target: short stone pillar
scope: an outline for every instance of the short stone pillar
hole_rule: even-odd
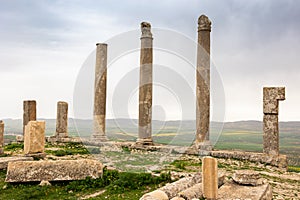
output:
[[[211,145],[209,141],[209,136],[210,114],[210,42],[211,22],[207,16],[201,15],[198,20],[198,36],[197,59],[196,84],[196,136],[195,145],[205,150],[211,150]],[[206,147],[200,147],[204,145]]]
[[[151,31],[151,27],[150,23],[146,22],[141,22],[141,30],[142,34],[140,40],[141,38],[140,62],[140,71],[139,94],[139,124],[137,144],[148,145],[153,145],[152,134],[152,83],[153,53],[153,40]]]
[[[97,43],[96,54],[95,74],[94,93],[94,101],[93,122],[93,133],[91,139],[94,141],[98,142],[102,142],[107,141],[107,137],[105,131],[106,109],[106,95],[107,73],[107,44],[101,43]]]
[[[56,127],[56,131],[55,136],[59,138],[69,137],[68,136],[68,103],[66,102],[59,101],[57,104],[57,110]]]
[[[34,100],[27,100],[23,102],[23,136],[25,133],[25,127],[28,123],[30,121],[35,121],[36,119],[36,101]]]
[[[212,200],[217,199],[218,193],[218,172],[217,159],[214,158],[209,156],[205,156],[207,157],[203,157],[202,162],[202,187],[203,195],[206,199],[210,199]]]
[[[264,87],[263,90],[263,111],[264,115],[263,120],[263,152],[269,155],[275,155],[275,156],[279,155],[279,132],[278,123],[279,105],[279,101],[281,100],[285,100],[285,87]]]
[[[0,121],[0,154],[3,154],[4,152],[4,123],[1,119]]]
[[[45,143],[45,121],[29,121],[27,125],[25,126],[24,145],[24,153],[27,154],[31,154],[44,153]]]

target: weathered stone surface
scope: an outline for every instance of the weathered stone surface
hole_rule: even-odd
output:
[[[166,193],[160,190],[155,190],[155,191],[148,193],[144,195],[139,199],[141,200],[169,200],[169,199]]]
[[[1,119],[0,121],[0,154],[3,154],[4,152],[4,123]]]
[[[278,114],[279,112],[278,105],[278,101],[281,100],[285,100],[285,87],[264,87],[263,90],[263,113],[266,114]]]
[[[140,64],[140,71],[139,94],[139,126],[137,143],[144,145],[149,145],[153,144],[152,137],[152,91],[152,76],[153,51],[151,27],[150,23],[142,22],[141,25],[141,29],[142,33],[141,38]]]
[[[55,136],[58,137],[68,137],[68,103],[66,102],[59,101],[57,104],[57,110],[56,127],[56,131]]]
[[[5,181],[8,182],[19,182],[42,181],[51,181],[74,180],[79,180],[84,179],[88,176],[92,178],[98,178],[102,173],[103,168],[101,163],[95,160],[83,159],[78,160],[68,160],[46,161],[28,161],[10,162],[8,165],[8,169]]]
[[[237,151],[228,151],[225,150],[221,151],[211,151],[210,154],[211,156],[219,158],[228,158],[242,160],[247,160],[252,162],[256,162],[260,163],[267,164],[278,167],[283,169],[287,169],[287,159],[286,155],[269,155],[262,153],[249,152]]]
[[[218,174],[217,159],[207,156],[202,159],[202,186],[203,196],[207,199],[217,199],[218,193]]]
[[[24,145],[24,153],[27,154],[43,153],[44,152],[45,140],[45,121],[29,121],[27,125],[25,126]]]
[[[278,115],[274,114],[264,114],[263,121],[263,133],[264,131],[263,138],[263,152],[267,154],[274,155],[279,155],[279,136],[278,119]]]
[[[165,186],[160,188],[160,190],[164,191],[168,196],[170,198],[174,198],[172,197],[178,196],[178,193],[196,184],[201,182],[202,180],[201,175],[199,174],[195,174],[194,176],[190,177],[183,178],[175,182],[168,184]]]
[[[184,198],[180,197],[175,197],[170,200],[186,200]]]
[[[272,189],[270,185],[266,184],[258,186],[245,186],[236,184],[236,183],[229,182],[227,183],[226,183],[219,189],[218,194],[218,200],[233,200],[237,199],[242,200],[271,200],[272,198]]]
[[[210,112],[210,39],[211,23],[207,16],[201,15],[198,20],[198,37],[197,58],[197,62],[196,85],[196,138],[195,143],[198,144],[209,140],[209,134]]]
[[[278,117],[278,110],[279,105],[278,101],[281,100],[285,100],[285,88],[283,87],[264,87],[263,90],[263,110],[264,114],[263,121],[263,132],[264,130],[263,139],[263,152],[270,155],[279,155],[279,138]]]
[[[25,127],[28,123],[30,121],[35,121],[36,119],[36,101],[34,100],[27,100],[23,102],[23,136],[25,133]]]
[[[251,170],[237,170],[233,175],[233,177],[232,177],[235,182],[242,185],[251,185],[256,186],[261,185],[263,184],[263,180],[258,172]]]
[[[0,170],[8,168],[7,167],[9,162],[24,161],[31,161],[34,159],[31,157],[0,157]]]
[[[92,136],[92,140],[99,142],[107,141],[106,132],[105,134],[106,106],[106,98],[107,76],[107,44],[101,43],[97,43],[96,54],[95,74],[94,93],[94,103],[93,120],[93,124],[94,128]]]
[[[199,183],[192,186],[193,187],[187,188],[187,189],[180,192],[179,195],[181,197],[184,199],[202,198],[203,198],[202,185],[202,183]]]

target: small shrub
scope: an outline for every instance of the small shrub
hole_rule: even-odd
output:
[[[128,153],[130,153],[131,152],[129,148],[130,147],[125,146],[123,147],[122,148],[123,152]]]
[[[13,143],[9,144],[5,146],[4,147],[5,150],[10,151],[22,150],[24,148],[24,144],[22,143],[18,144],[20,143]]]

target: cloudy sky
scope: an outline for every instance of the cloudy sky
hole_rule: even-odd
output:
[[[300,42],[300,0],[254,0],[250,1],[240,0],[215,1],[207,0],[166,0],[162,1],[144,0],[113,1],[85,0],[26,0],[0,0],[0,87],[1,91],[0,118],[22,118],[22,101],[28,99],[36,99],[38,107],[37,111],[40,118],[56,118],[56,102],[62,100],[69,103],[71,117],[88,117],[74,114],[74,104],[79,95],[74,95],[83,65],[95,49],[95,43],[110,41],[114,37],[125,32],[138,29],[141,21],[150,21],[153,28],[171,30],[185,36],[191,40],[196,40],[197,34],[197,18],[202,14],[208,15],[213,24],[211,47],[212,59],[216,70],[220,76],[224,90],[225,98],[215,99],[216,104],[221,101],[225,103],[225,121],[248,120],[262,120],[262,86],[286,86],[286,101],[280,103],[280,121],[300,121],[300,68],[299,64]],[[159,103],[156,99],[154,113],[154,118],[163,119],[182,119],[176,109],[176,95],[169,92],[169,102]],[[118,104],[118,100],[113,99],[115,88],[123,77],[110,75],[116,70],[108,70],[108,105],[107,112],[108,118],[114,118],[112,105]],[[133,66],[138,66],[139,58],[138,51],[123,59],[116,61],[114,65]],[[136,95],[132,95],[128,108],[131,117],[135,117],[137,113]],[[155,65],[161,65],[160,61],[169,57],[154,53]],[[163,89],[157,89],[153,98],[158,99],[165,94]],[[129,74],[134,68],[124,68],[122,74]],[[91,114],[90,106],[79,105],[83,109]],[[92,105],[91,101],[82,103]],[[186,118],[193,119],[193,114]],[[191,102],[195,100],[190,94]],[[85,88],[91,92],[93,88]],[[215,84],[214,87],[221,88]]]

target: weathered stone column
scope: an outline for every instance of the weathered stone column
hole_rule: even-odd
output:
[[[151,27],[150,23],[142,22],[141,25],[141,33],[142,31],[141,40],[140,63],[140,71],[139,94],[139,124],[137,144],[148,145],[153,144],[152,135],[152,124],[151,126],[152,120],[152,72],[153,52],[153,48],[152,42],[153,40],[151,31]]]
[[[201,15],[198,20],[198,37],[197,60],[197,66],[196,81],[197,79],[196,88],[196,138],[195,142],[196,146],[206,146],[207,150],[211,150],[211,146],[209,140],[210,111],[210,42],[211,22],[206,15]]]
[[[27,125],[25,126],[24,145],[24,152],[25,154],[29,154],[44,153],[45,143],[45,121],[29,121]]]
[[[68,103],[66,102],[59,101],[57,104],[57,110],[56,127],[56,131],[55,136],[60,138],[67,137],[68,137]]]
[[[1,119],[0,121],[0,154],[3,154],[4,152],[4,123]]]
[[[92,136],[92,140],[98,142],[102,142],[107,141],[106,132],[105,134],[106,106],[106,93],[107,71],[107,44],[101,43],[97,43],[96,54],[95,74],[94,93],[94,107],[93,122],[94,128]]]
[[[263,152],[270,155],[279,155],[279,133],[278,124],[279,104],[279,100],[285,100],[285,87],[264,87],[263,90],[263,110],[264,114],[263,121]]]
[[[214,158],[209,156],[205,156],[207,157],[203,157],[202,162],[202,187],[203,195],[205,198],[206,199],[217,199],[218,193],[218,172],[217,159]]]
[[[35,121],[36,119],[36,101],[34,100],[27,100],[23,102],[23,136],[25,133],[25,127],[28,123],[30,121]]]

